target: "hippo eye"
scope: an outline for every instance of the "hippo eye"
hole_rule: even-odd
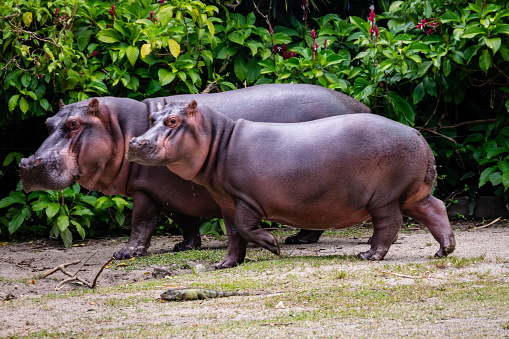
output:
[[[170,128],[172,128],[178,126],[180,119],[178,117],[174,116],[169,116],[165,121],[165,125]]]
[[[80,126],[80,122],[77,120],[71,120],[67,122],[67,128],[71,130],[75,130],[76,129]]]

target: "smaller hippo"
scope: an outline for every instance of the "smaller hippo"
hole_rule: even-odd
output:
[[[418,130],[373,114],[353,114],[300,123],[262,123],[243,120],[234,121],[221,113],[192,101],[191,103],[175,102],[166,105],[162,110],[151,115],[152,127],[142,135],[129,141],[127,160],[150,166],[165,166],[181,177],[206,187],[221,208],[227,231],[229,243],[227,256],[215,267],[220,268],[232,267],[244,261],[247,242],[251,241],[279,255],[279,247],[273,235],[258,225],[261,219],[303,228],[320,230],[346,228],[372,218],[374,230],[370,249],[357,255],[362,259],[380,260],[385,257],[403,222],[403,215],[411,217],[425,225],[441,246],[434,256],[446,256],[455,249],[455,240],[443,202],[430,195],[436,175],[435,159],[429,146]]]

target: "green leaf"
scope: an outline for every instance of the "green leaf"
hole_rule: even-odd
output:
[[[213,24],[211,20],[210,22],[210,19],[207,19],[205,23],[206,23],[208,29],[212,37],[215,33],[215,29]]]
[[[49,103],[46,98],[42,98],[39,102],[40,106],[46,111],[50,110],[50,108],[51,108]]]
[[[465,39],[469,39],[474,37],[479,34],[485,34],[485,30],[483,28],[474,26],[468,26],[462,35],[461,37]]]
[[[68,228],[69,224],[69,217],[66,215],[60,215],[57,219],[57,224],[61,232],[63,232]]]
[[[58,203],[48,203],[46,207],[45,206],[45,211],[48,218],[49,219],[51,219],[59,212],[60,208],[60,204]]]
[[[178,58],[180,54],[180,44],[176,41],[173,39],[169,39],[168,42],[168,46],[170,50],[170,52],[174,58]]]
[[[374,92],[375,86],[369,83],[366,79],[359,77],[355,79],[354,86],[354,90],[355,98],[359,100],[365,99],[366,98]]]
[[[85,86],[85,90],[94,92],[100,94],[107,94],[109,93],[108,89],[105,84],[101,81],[95,81]]]
[[[126,55],[129,61],[134,68],[134,66],[138,58],[140,52],[138,48],[135,46],[128,46],[126,50]]]
[[[166,69],[161,68],[158,72],[158,76],[161,86],[164,86],[172,82],[174,79],[176,75],[176,73],[174,73]]]
[[[83,241],[84,238],[85,240],[86,233],[83,227],[77,221],[73,220],[69,221],[76,227],[76,229],[81,237]]]
[[[19,214],[15,215],[9,223],[8,226],[9,233],[12,235],[15,231],[19,229],[19,228],[25,220],[21,212]]]
[[[507,160],[506,160],[499,161],[498,166],[498,167],[501,171],[505,173],[505,172],[509,172],[509,161]]]
[[[491,60],[492,62],[491,56],[488,49],[485,49],[479,58],[479,65],[481,69],[485,72],[491,67]]]
[[[111,28],[107,28],[100,31],[96,34],[96,38],[100,41],[106,43],[112,43],[119,42],[121,39],[115,29]]]
[[[72,235],[71,231],[67,228],[63,231],[62,231],[60,235],[63,241],[65,247],[68,248],[72,245]]]
[[[118,210],[116,212],[115,219],[119,225],[120,226],[124,225],[125,219],[125,215],[122,211]]]
[[[503,175],[501,172],[496,171],[489,176],[489,180],[492,184],[494,186],[500,185],[502,183],[502,179]]]
[[[23,156],[21,153],[17,152],[10,152],[6,157],[3,163],[3,166],[7,166],[11,164],[14,160],[16,160],[16,164],[19,164],[20,161]],[[15,192],[10,192],[13,193]]]
[[[415,88],[413,92],[413,101],[414,105],[418,103],[424,98],[425,94],[424,86],[423,82],[420,82]]]
[[[32,78],[29,73],[24,73],[22,77],[21,78],[21,82],[24,87],[29,87],[29,86],[31,82]]]
[[[481,173],[479,181],[479,186],[477,187],[481,187],[487,183],[491,174],[497,170],[497,166],[494,166],[486,168],[482,173]]]
[[[403,98],[398,94],[396,92],[390,91],[389,96],[391,100],[392,106],[394,109],[398,116],[398,121],[409,126],[414,126],[415,114],[410,104]]]
[[[11,111],[12,112],[15,108],[17,104],[19,97],[19,95],[17,94],[10,97],[8,104],[9,111]]]
[[[204,235],[209,233],[210,229],[211,229],[212,223],[210,220],[204,222],[200,225],[199,230],[200,235]]]
[[[173,15],[173,6],[167,6],[158,11],[157,15],[160,22],[163,27],[167,26],[171,19]]]
[[[94,207],[96,209],[104,208],[108,208],[110,205],[110,198],[107,196],[102,196],[98,198]],[[107,203],[106,206],[102,207],[105,203]]]
[[[393,1],[390,6],[389,8],[389,12],[392,13],[396,12],[404,2],[405,1]]]
[[[422,77],[428,70],[431,67],[432,63],[431,61],[428,61],[424,62],[419,66],[418,71],[417,77]]]
[[[248,61],[247,66],[247,72],[246,79],[248,83],[251,83],[257,80],[260,76],[261,67],[258,63],[258,61],[254,58],[252,58]]]
[[[442,68],[443,66],[443,72],[445,76],[448,76],[450,74],[451,70],[452,69],[450,60],[445,60],[443,63]]]
[[[24,97],[21,97],[19,101],[19,106],[22,112],[25,113],[28,111],[29,107],[29,105],[27,101]]]
[[[356,16],[350,16],[350,22],[360,29],[364,34],[367,34],[369,32],[370,26],[366,21]]]
[[[228,39],[233,42],[238,44],[243,45],[244,41],[244,37],[242,33],[237,31],[235,32],[233,32],[228,35]]]
[[[246,78],[248,70],[245,63],[244,59],[242,56],[238,56],[235,60],[234,66],[234,70],[235,74],[239,81],[243,82]]]
[[[29,27],[32,22],[33,18],[33,13],[31,12],[25,12],[23,15],[23,21],[26,27]]]
[[[509,172],[504,172],[502,175],[502,183],[504,187],[504,191],[506,191],[509,187]]]
[[[122,211],[125,209],[123,208],[129,204],[122,198],[118,197],[117,197],[112,198],[112,199],[115,203],[118,209]]]
[[[486,44],[489,48],[493,50],[493,54],[495,54],[499,49],[501,45],[501,39],[497,37],[495,38],[486,38],[485,40]]]
[[[83,195],[79,197],[79,201],[86,203],[92,206],[96,206],[95,205],[97,201],[97,198],[91,195]]]
[[[85,30],[80,30],[76,37],[77,44],[78,48],[80,51],[84,51],[87,47],[89,44],[90,39],[93,33],[93,31],[92,30],[84,29]]]
[[[492,33],[493,35],[501,33],[509,35],[509,24],[504,24],[502,25],[497,25],[497,26],[493,31]]]

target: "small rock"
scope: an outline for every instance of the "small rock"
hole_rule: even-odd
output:
[[[204,265],[200,264],[196,265],[193,269],[194,274],[195,273],[199,273],[204,272],[206,271],[206,267]]]
[[[163,267],[155,267],[152,272],[152,276],[156,279],[161,279],[171,275],[170,271],[167,269]]]
[[[286,308],[283,302],[281,301],[274,307],[277,309],[284,309]]]

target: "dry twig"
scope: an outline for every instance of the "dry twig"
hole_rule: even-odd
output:
[[[493,224],[497,222],[502,218],[500,217],[498,217],[498,218],[489,223],[485,225],[483,225],[469,229],[468,231],[471,231],[480,229],[485,228],[492,225]]]
[[[104,269],[113,258],[108,258],[108,260],[104,263],[95,276],[92,282],[88,282],[88,281],[78,276],[79,271],[83,268],[86,263],[98,252],[96,251],[82,264],[74,274],[72,274],[65,269],[68,266],[75,265],[81,262],[81,260],[77,260],[72,262],[59,265],[56,267],[47,271],[41,275],[42,279],[52,274],[57,271],[60,271],[66,275],[70,277],[70,278],[64,280],[58,284],[55,288],[57,292],[63,285],[72,281],[78,281],[82,283],[91,289],[95,288],[98,278]]]
[[[381,273],[395,276],[404,278],[417,279],[422,279],[437,278],[430,275],[431,273],[428,271],[425,272],[423,276],[414,276],[399,274],[386,271],[380,271]]]

